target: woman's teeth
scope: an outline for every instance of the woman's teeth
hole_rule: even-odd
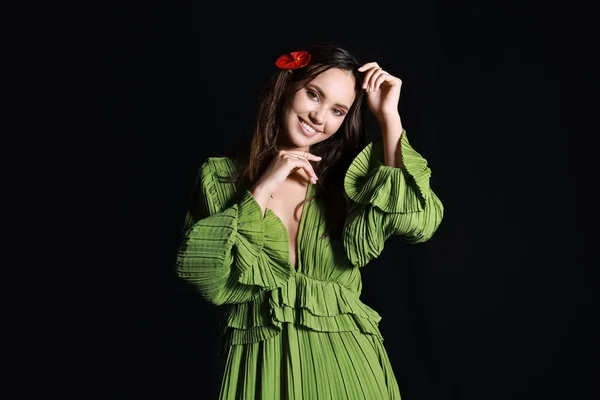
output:
[[[311,133],[315,133],[316,131],[309,125],[302,121],[301,120],[301,124],[307,131]]]

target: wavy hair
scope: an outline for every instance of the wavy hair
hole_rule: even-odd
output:
[[[343,183],[344,175],[352,160],[364,146],[366,138],[364,96],[362,88],[362,77],[358,70],[361,65],[356,57],[348,51],[336,45],[325,43],[314,45],[306,49],[312,55],[309,64],[302,68],[282,70],[275,72],[259,96],[258,114],[249,148],[243,156],[237,157],[238,165],[243,165],[242,172],[235,178],[242,187],[248,188],[260,177],[278,151],[278,136],[280,132],[281,113],[285,98],[285,90],[289,82],[306,81],[306,84],[322,73],[332,68],[336,68],[351,72],[355,79],[355,99],[338,131],[325,140],[310,147],[310,152],[323,158],[317,163],[313,163],[313,168],[319,177],[314,197],[322,198],[325,204],[327,225],[325,234],[337,236],[341,233],[346,207]],[[304,201],[313,200],[312,196]]]

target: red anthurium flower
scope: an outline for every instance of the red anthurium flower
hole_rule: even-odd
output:
[[[276,60],[276,64],[278,68],[285,69],[295,69],[300,68],[305,66],[309,63],[311,56],[309,52],[305,51],[295,51],[290,53],[282,55]]]

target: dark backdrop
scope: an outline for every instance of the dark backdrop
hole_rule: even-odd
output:
[[[189,192],[204,158],[225,153],[249,136],[259,89],[273,71],[275,57],[316,41],[333,41],[352,49],[365,61],[375,61],[403,80],[400,111],[412,144],[428,161],[433,173],[431,185],[445,205],[446,215],[436,235],[427,243],[409,246],[391,239],[381,257],[364,268],[364,301],[382,315],[381,329],[404,399],[597,399],[596,308],[591,304],[597,276],[592,269],[590,255],[593,203],[585,194],[592,183],[592,137],[598,133],[595,104],[597,59],[590,13],[573,6],[568,11],[537,2],[505,2],[500,5],[437,1],[389,5],[377,3],[314,3],[267,6],[173,2],[105,3],[104,28],[103,83],[96,93],[103,97],[104,131],[91,149],[97,175],[88,213],[69,234],[78,244],[77,268],[55,278],[42,303],[40,324],[50,328],[38,365],[48,386],[77,393],[79,398],[210,399],[216,396],[222,364],[216,355],[216,332],[221,312],[178,284],[172,271]],[[59,359],[70,368],[64,372],[56,366]]]

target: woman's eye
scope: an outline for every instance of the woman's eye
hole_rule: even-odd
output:
[[[307,95],[310,99],[315,100],[319,99],[318,98],[318,95],[314,92],[310,91],[307,91]]]
[[[334,109],[333,111],[334,115],[339,116],[340,116],[340,117],[345,115],[344,112],[338,109]]]

